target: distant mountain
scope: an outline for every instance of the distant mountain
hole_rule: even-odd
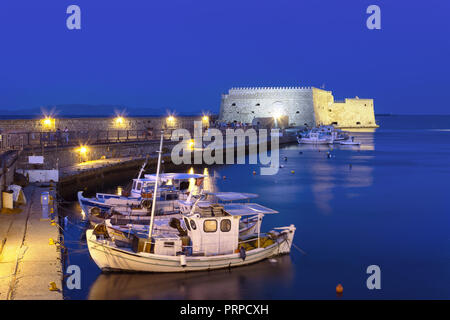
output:
[[[43,114],[50,115],[57,117],[107,117],[119,114],[127,116],[164,116],[169,112],[164,108],[138,108],[128,107],[121,105],[99,105],[77,104],[65,104],[63,105],[50,106],[42,107],[4,110],[0,110],[0,119],[2,116],[6,118],[17,117],[21,118],[32,117],[41,117]],[[194,115],[202,113],[200,112],[193,111],[191,112],[182,112],[176,111],[176,115]]]

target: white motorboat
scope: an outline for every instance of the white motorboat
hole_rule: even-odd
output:
[[[312,144],[316,145],[321,144],[332,144],[333,142],[332,138],[327,136],[320,132],[311,130],[307,134],[300,136],[302,137],[297,137],[297,140],[299,144]]]
[[[359,141],[355,141],[354,138],[355,137],[350,137],[349,139],[345,140],[339,142],[339,144],[344,145],[358,145],[358,147],[361,143]]]

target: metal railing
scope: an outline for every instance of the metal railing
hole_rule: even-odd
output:
[[[42,147],[61,146],[59,147],[71,146],[101,144],[125,142],[157,141],[160,137],[160,130],[105,130],[85,131],[81,130],[79,131],[70,131],[66,132],[62,131],[30,132],[20,132],[0,134],[0,150],[21,150],[26,147]],[[172,129],[164,132],[165,138],[170,138]]]

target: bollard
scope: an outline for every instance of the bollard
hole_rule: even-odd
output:
[[[49,290],[52,291],[59,291],[55,282],[50,282],[49,285]]]
[[[2,194],[2,207],[8,209],[13,209],[13,191],[3,191]]]

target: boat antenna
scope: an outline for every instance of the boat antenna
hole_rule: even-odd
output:
[[[148,162],[149,155],[147,153],[146,158],[146,159],[141,168],[138,175],[137,179],[139,180],[141,177],[142,173],[143,173],[146,166]]]
[[[156,176],[156,181],[155,183],[153,197],[152,202],[151,217],[150,222],[149,233],[148,238],[151,245],[152,232],[154,219],[154,215],[156,203],[157,191],[159,179],[160,164],[161,162],[162,149],[163,143],[164,132],[162,129],[161,134],[160,143],[160,147],[158,153],[158,158]]]

